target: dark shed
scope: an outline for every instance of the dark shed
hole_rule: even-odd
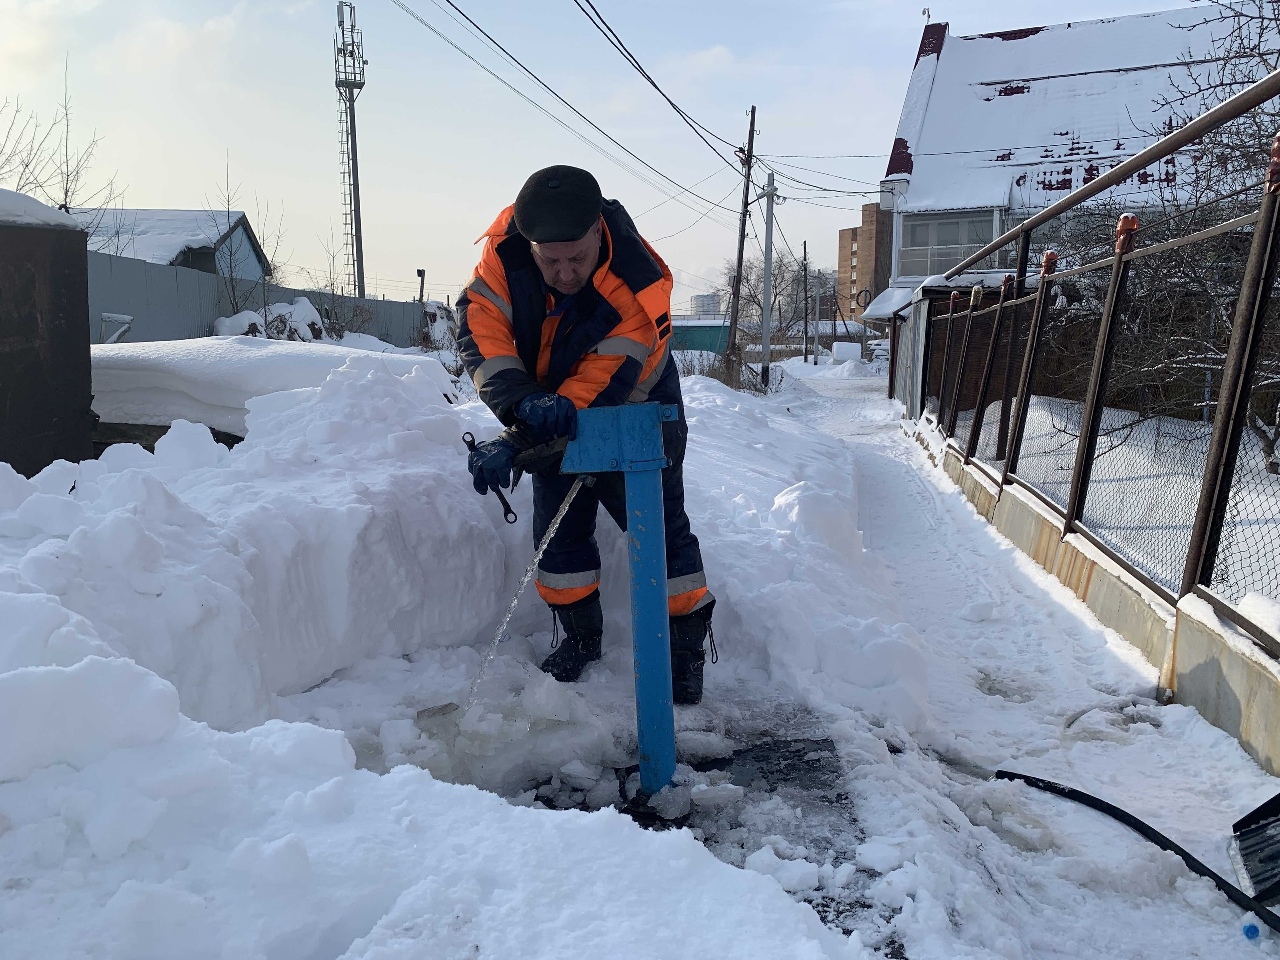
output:
[[[87,236],[72,217],[21,194],[0,189],[0,461],[31,477],[58,458],[77,462],[92,456],[91,366],[89,344],[87,266]]]

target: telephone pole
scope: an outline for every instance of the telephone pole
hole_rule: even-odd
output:
[[[764,246],[764,270],[762,296],[762,347],[761,380],[764,391],[768,392],[771,353],[770,332],[772,313],[772,275],[773,257],[772,240],[774,217],[774,204],[777,193],[774,182],[774,173],[770,169],[764,194],[766,202],[765,237]]]
[[[807,263],[807,239],[803,244],[803,294],[804,304],[803,327],[803,357],[802,362],[807,365],[808,359],[809,315],[808,261]]]
[[[744,250],[749,211],[756,114],[756,108],[753,104],[750,110],[750,120],[749,131],[745,152],[738,150],[738,156],[744,172],[744,179],[735,272],[732,280],[728,338],[726,352],[730,370],[737,371],[737,364],[740,360],[737,348],[737,337],[740,303]]]

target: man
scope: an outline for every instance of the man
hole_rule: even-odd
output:
[[[586,170],[560,165],[536,171],[484,235],[484,251],[472,279],[458,300],[460,354],[481,398],[508,429],[497,439],[480,444],[467,461],[478,493],[510,486],[515,456],[529,446],[576,435],[578,409],[651,401],[679,406],[679,420],[663,424],[664,450],[671,464],[662,472],[674,702],[693,705],[702,699],[704,650],[715,600],[707,588],[698,541],[691,531],[684,504],[683,463],[687,434],[678,371],[669,353],[671,273],[617,200],[603,200],[596,179]],[[626,527],[623,476],[618,473],[599,475],[594,486],[581,488],[539,563],[535,585],[565,633],[541,667],[561,682],[576,681],[588,664],[600,658],[603,621],[599,592],[600,556],[594,534],[597,506],[602,504],[621,529]],[[559,474],[559,458],[533,471],[534,540],[540,543],[575,478]]]

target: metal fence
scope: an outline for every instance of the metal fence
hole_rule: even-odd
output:
[[[139,259],[89,251],[88,272],[90,335],[93,343],[102,343],[119,330],[119,325],[103,318],[103,314],[132,317],[132,323],[124,339],[132,343],[195,338],[211,335],[215,319],[235,313],[235,304],[247,309],[261,308],[264,303],[291,302],[298,297],[306,296],[319,311],[328,308],[346,316],[363,316],[363,331],[399,347],[420,346],[423,327],[423,304],[370,298],[358,299],[323,291],[308,290],[237,280],[234,304],[225,277],[184,267],[149,263]]]
[[[1193,200],[1147,206],[1119,217],[1103,203],[1082,204],[1154,163],[1163,162],[1280,93],[1280,71],[1233,98],[977,251],[947,274],[948,280],[1003,249],[1017,247],[1016,269],[1003,282],[998,302],[981,308],[980,287],[966,304],[953,292],[947,309],[932,316],[921,302],[896,330],[893,393],[946,437],[953,450],[1000,485],[1025,488],[1063,519],[1064,534],[1082,535],[1170,602],[1194,591],[1280,658],[1280,640],[1263,627],[1254,605],[1280,601],[1280,290],[1276,290],[1280,243],[1280,135],[1271,147],[1271,162],[1251,187],[1204,198],[1217,185],[1208,177]],[[1105,212],[1109,250],[1075,242],[1063,256],[1045,248],[1096,228]],[[1040,276],[1028,279],[1028,265],[1040,255]]]

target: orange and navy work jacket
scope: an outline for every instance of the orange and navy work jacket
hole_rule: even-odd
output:
[[[618,201],[606,200],[602,209],[602,247],[600,261],[589,283],[575,295],[557,297],[545,286],[527,240],[516,229],[513,206],[505,209],[483,236],[485,250],[470,282],[458,299],[458,353],[480,396],[504,425],[512,426],[519,403],[533,392],[559,392],[581,409],[634,402],[680,403],[679,374],[670,358],[672,274],[663,261],[638,232],[628,213]]]

